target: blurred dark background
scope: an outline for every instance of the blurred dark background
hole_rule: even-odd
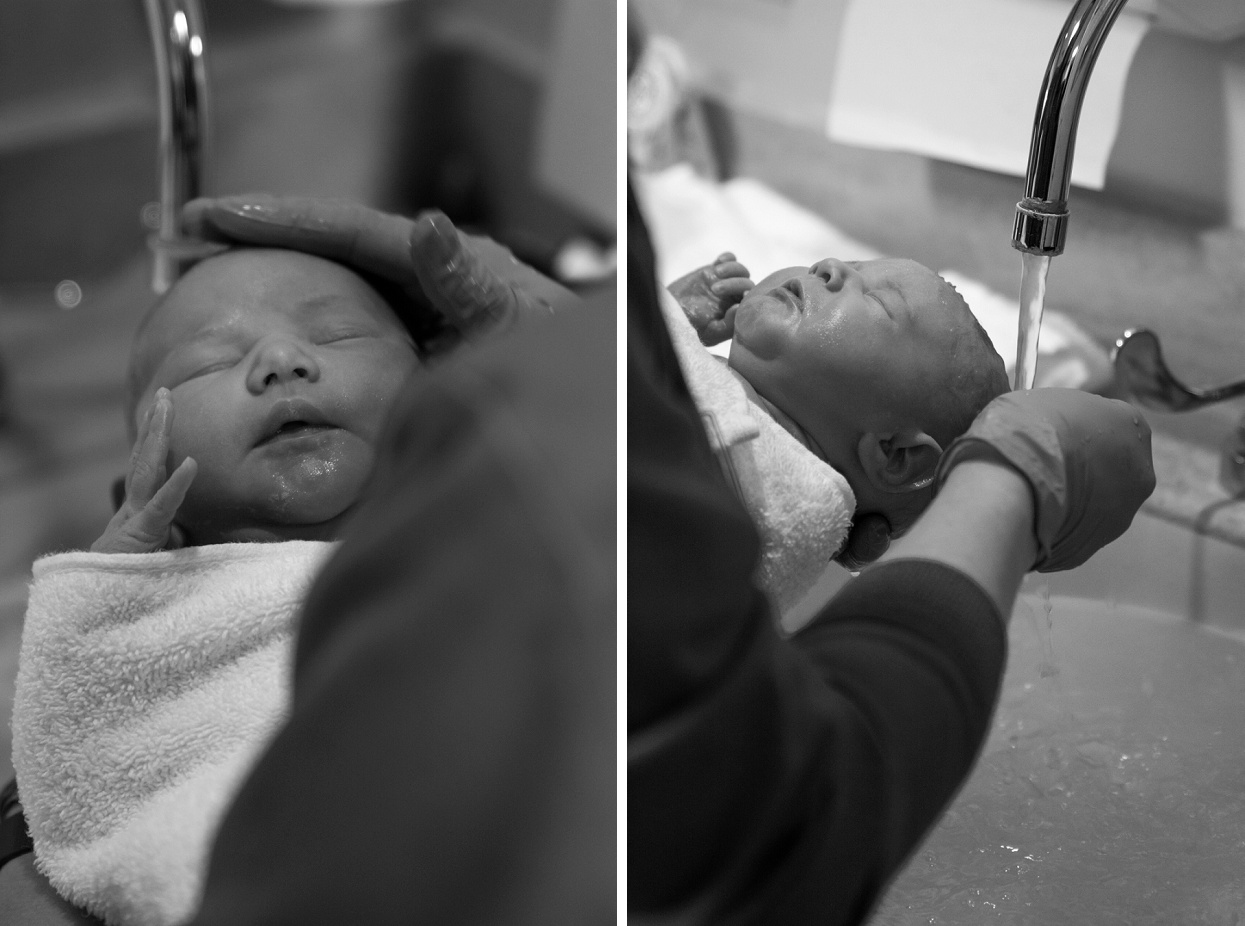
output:
[[[433,206],[502,240],[528,261],[548,268],[561,245],[579,234],[606,243],[613,230],[540,185],[540,129],[561,18],[572,5],[564,0],[414,0],[376,5],[292,6],[257,0],[204,0],[211,109],[208,192],[264,191],[347,197],[403,213]],[[147,28],[140,0],[101,4],[92,0],[11,0],[0,8],[0,286],[98,276],[112,271],[144,243],[142,206],[156,197],[156,85]]]
[[[258,192],[347,198],[399,213],[439,207],[460,225],[492,235],[537,268],[564,275],[569,250],[579,255],[576,286],[591,287],[593,274],[607,270],[615,230],[615,8],[612,0],[401,0],[385,3],[293,4],[259,0],[203,0],[211,125],[205,193]],[[89,547],[112,516],[109,487],[124,470],[129,453],[122,413],[124,371],[133,329],[153,299],[147,243],[157,191],[157,93],[152,50],[142,0],[8,0],[0,5],[0,719],[0,780],[7,779],[12,685],[31,562],[42,553]]]

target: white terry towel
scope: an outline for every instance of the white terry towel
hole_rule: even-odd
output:
[[[705,348],[674,297],[663,289],[660,294],[663,313],[679,362],[713,447],[758,529],[762,545],[758,580],[783,614],[802,599],[815,584],[847,538],[855,505],[854,494],[845,477],[801,444],[760,407],[756,406],[723,361]]]
[[[112,924],[151,926],[183,922],[198,906],[210,846],[223,813],[253,761],[284,718],[289,701],[295,616],[312,579],[335,544],[292,540],[280,543],[230,544],[144,554],[61,553],[36,560],[21,647],[13,719],[13,759],[39,868],[61,895]]]

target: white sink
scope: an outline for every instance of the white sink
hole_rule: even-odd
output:
[[[873,924],[970,924],[1155,923],[1239,924],[1245,909],[1245,690],[1245,549],[1143,512],[1126,535],[1075,571],[1048,577],[1030,576],[1012,617],[1008,668],[991,732],[973,776],[887,894]]]

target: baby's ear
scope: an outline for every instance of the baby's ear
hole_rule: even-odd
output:
[[[862,436],[858,444],[858,459],[870,483],[879,491],[895,494],[923,489],[932,484],[938,462],[942,452],[939,443],[928,434],[916,428],[906,428],[888,433],[869,432]]]

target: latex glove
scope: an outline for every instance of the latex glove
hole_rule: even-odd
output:
[[[115,553],[140,553],[179,548],[185,544],[182,532],[174,523],[174,517],[197,473],[197,463],[188,456],[171,475],[167,474],[167,456],[173,418],[173,404],[169,390],[161,388],[145,414],[130,459],[125,484],[125,498],[102,535],[91,547],[92,552]]]
[[[408,301],[406,321],[425,353],[434,353],[461,340],[497,330],[527,317],[550,315],[557,307],[579,302],[574,293],[515,258],[508,249],[489,238],[460,233],[442,212],[425,212],[413,220],[345,201],[250,194],[190,201],[183,210],[183,228],[188,234],[202,238],[299,250],[333,260],[397,287]]]
[[[1006,462],[1027,480],[1033,492],[1038,557],[1033,567],[1042,573],[1074,568],[1087,560],[1093,553],[1122,534],[1155,486],[1151,449],[1151,431],[1144,418],[1129,404],[1072,389],[1048,388],[1005,393],[990,403],[962,436],[953,441],[940,459],[936,480],[940,487],[953,466],[967,459],[988,459]]]
[[[735,311],[739,303],[754,285],[745,266],[736,260],[733,253],[725,252],[717,257],[713,264],[699,268],[671,283],[667,288],[679,303],[704,345],[710,346],[732,338]]]

